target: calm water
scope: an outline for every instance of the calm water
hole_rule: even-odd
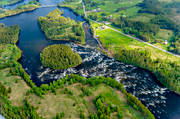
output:
[[[0,20],[0,22],[10,26],[11,25],[18,24],[21,29],[20,37],[19,38],[18,47],[23,51],[23,55],[20,62],[25,70],[30,74],[33,81],[38,85],[44,83],[48,83],[58,79],[68,74],[74,73],[79,74],[85,77],[100,76],[112,77],[122,82],[125,86],[128,92],[132,93],[137,97],[150,109],[153,114],[155,114],[156,118],[167,119],[180,119],[180,96],[179,96],[160,85],[152,73],[146,70],[129,65],[124,64],[113,59],[107,57],[103,55],[98,51],[91,47],[97,46],[97,42],[93,39],[88,28],[84,27],[86,33],[86,37],[87,45],[85,46],[80,46],[73,43],[66,42],[60,41],[53,41],[47,40],[45,36],[41,31],[38,24],[37,19],[40,16],[44,16],[48,13],[57,7],[51,7],[49,8],[43,8],[37,9],[31,12],[23,13],[19,15],[6,18]],[[57,44],[62,44],[60,43],[66,44],[71,46],[74,51],[79,53],[83,59],[83,63],[79,66],[75,68],[71,68],[66,70],[51,70],[53,69],[43,67],[40,62],[39,55],[43,48],[47,47],[48,45]],[[77,21],[85,21],[82,17],[78,16],[68,9],[63,8],[64,14],[65,17],[69,17]],[[44,0],[40,1],[42,5],[53,4],[59,3],[61,0],[57,2],[57,0]],[[127,80],[120,80],[125,79]]]

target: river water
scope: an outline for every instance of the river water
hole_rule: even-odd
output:
[[[19,39],[18,46],[23,52],[22,58],[21,58],[20,62],[25,70],[30,74],[31,78],[38,86],[44,83],[48,83],[58,79],[66,75],[73,73],[79,74],[85,77],[100,76],[112,77],[122,82],[125,86],[128,92],[130,92],[141,100],[144,105],[149,108],[152,113],[158,118],[163,119],[180,119],[180,96],[177,95],[161,85],[156,79],[156,77],[150,72],[146,70],[119,62],[114,59],[105,56],[96,50],[97,44],[96,40],[92,36],[88,27],[84,27],[86,34],[86,41],[87,41],[85,46],[80,46],[73,43],[62,41],[55,41],[47,40],[43,32],[42,33],[38,24],[37,19],[40,16],[44,16],[58,7],[49,7],[47,8],[40,8],[30,12],[23,13],[18,15],[5,18],[0,20],[0,23],[3,23],[9,26],[12,25],[17,24],[20,26],[21,30]],[[46,68],[41,65],[40,58],[40,53],[42,49],[53,44],[65,44],[70,45],[75,52],[79,53],[83,60],[82,64],[75,68],[71,68],[66,70],[53,70],[49,68]],[[64,11],[64,16],[73,19],[77,21],[85,21],[82,17],[75,14],[70,10],[66,8],[59,8]],[[41,5],[46,5],[50,4],[51,5],[59,3],[62,0],[56,1],[58,0],[40,0]],[[84,26],[87,24],[85,22]]]

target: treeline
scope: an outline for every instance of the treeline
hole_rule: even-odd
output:
[[[116,106],[118,105],[113,105],[112,103],[108,103],[104,101],[106,100],[105,97],[102,95],[98,96],[94,101],[95,107],[96,105],[97,113],[95,114],[90,114],[90,119],[110,119],[111,115],[111,113],[118,112],[118,119],[123,119],[124,117],[123,112],[121,112],[120,107]]]
[[[0,95],[1,93],[0,97],[3,96],[7,96],[8,95],[8,91],[6,87],[0,82]]]
[[[0,44],[4,43],[7,44],[16,44],[18,40],[19,33],[20,29],[18,25],[10,26],[5,26],[4,24],[0,24]]]
[[[178,13],[179,7],[180,2],[176,2],[168,3],[160,2],[157,0],[143,0],[143,3],[139,4],[139,6],[143,9],[139,10],[139,13],[148,13],[157,15],[150,21],[152,24],[156,24],[159,25],[160,28],[165,29],[172,30],[174,33],[174,37],[171,38],[170,45],[168,49],[168,50],[178,54],[180,54],[180,47],[179,49],[180,43],[180,24],[176,22],[178,21],[173,20],[176,19],[173,17],[178,16],[176,15],[180,13],[179,11]]]
[[[140,10],[139,9],[139,13],[143,13],[158,14],[165,14],[165,10],[162,5],[162,3],[161,3],[157,0],[143,0],[143,2],[138,5],[143,8]]]
[[[25,98],[24,103],[24,105],[23,106],[15,107],[17,106],[12,106],[11,102],[9,101],[7,97],[1,97],[0,102],[1,103],[0,107],[0,111],[3,116],[8,119],[41,119],[43,118],[39,117],[35,108],[36,107],[33,107]]]
[[[157,25],[150,23],[146,23],[139,21],[134,21],[122,16],[119,17],[112,20],[114,26],[121,28],[126,34],[132,34],[141,39],[145,41],[156,42],[155,40],[157,39],[151,39],[151,37],[156,35],[160,29],[161,28]],[[150,41],[153,40],[155,41]]]
[[[27,93],[34,93],[34,91],[39,91],[37,92],[39,93],[35,92],[35,94],[42,97],[50,91],[54,93],[56,93],[56,90],[65,85],[71,85],[75,83],[82,83],[84,85],[95,86],[103,83],[111,87],[119,90],[127,96],[129,104],[133,105],[132,106],[132,107],[136,107],[135,109],[141,112],[143,112],[142,113],[146,119],[155,119],[154,115],[135,97],[131,94],[126,91],[123,84],[122,84],[116,80],[111,78],[100,77],[86,78],[83,77],[78,75],[73,74],[65,77],[59,80],[55,81],[54,81],[48,85],[49,84],[43,84],[39,87],[36,87],[36,90],[32,89]],[[98,119],[97,116],[100,116],[97,114],[91,114],[90,113],[89,118],[94,119]],[[83,89],[85,94],[89,95],[89,93],[88,91],[86,92],[87,89]],[[113,108],[112,111],[110,107],[109,106],[110,110],[109,112],[113,112]],[[105,113],[104,115],[108,116],[107,115],[107,111],[105,111],[106,115]],[[121,115],[122,116],[120,111],[119,110],[119,115]],[[81,117],[84,117],[82,112]],[[116,111],[118,109],[117,107]],[[98,111],[98,108],[97,109]]]
[[[47,38],[53,40],[64,40],[71,41],[83,44],[85,44],[85,33],[83,29],[83,24],[81,22],[77,22],[73,20],[69,19],[71,18],[66,18],[62,16],[63,13],[58,9],[55,10],[51,12],[45,17],[39,17],[38,20],[42,30],[43,31],[45,32]]]
[[[80,55],[72,51],[71,47],[66,45],[52,45],[47,47],[41,52],[40,56],[41,60],[41,61],[43,65],[43,66],[48,67],[55,69],[66,69],[71,67],[75,67],[82,63],[82,59],[81,59]]]
[[[115,58],[120,61],[140,67],[150,70],[155,73],[156,76],[159,81],[171,90],[175,91],[179,93],[180,93],[180,67],[178,63],[179,62],[172,62],[164,60],[156,59],[152,59],[151,57],[151,53],[146,50],[138,49],[136,49],[130,50],[123,47],[119,49],[118,50],[116,54],[115,53]]]

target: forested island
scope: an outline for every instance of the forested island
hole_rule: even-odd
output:
[[[45,32],[47,38],[53,40],[59,40],[72,41],[78,43],[85,44],[85,34],[83,28],[83,26],[81,22],[77,22],[69,18],[64,18],[66,17],[62,16],[63,14],[63,10],[62,12],[58,9],[55,10],[49,13],[46,17],[42,17],[38,18],[38,20],[42,30],[43,31]]]
[[[48,67],[55,69],[67,69],[69,68],[79,66],[77,65],[81,64],[82,60],[80,56],[76,53],[72,51],[71,47],[66,45],[53,45],[46,47],[41,53],[40,55],[41,61],[43,65],[43,66]]]

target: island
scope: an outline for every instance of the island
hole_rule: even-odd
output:
[[[41,61],[43,65],[43,66],[48,67],[55,69],[65,69],[78,66],[78,65],[82,63],[82,59],[81,59],[80,55],[72,51],[71,47],[66,45],[62,45],[64,44],[60,45],[53,45],[49,46],[44,49],[43,50],[40,55]]]

